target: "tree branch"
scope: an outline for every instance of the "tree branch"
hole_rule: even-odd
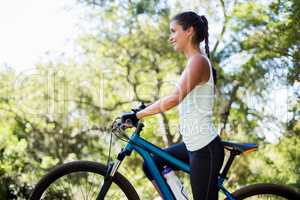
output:
[[[226,134],[225,131],[226,125],[228,121],[228,117],[229,117],[232,104],[236,98],[236,95],[238,90],[240,86],[240,83],[237,83],[233,88],[231,93],[229,101],[227,103],[223,109],[223,111],[221,113],[221,119],[222,127],[220,131],[220,135],[224,135]]]
[[[220,42],[223,38],[226,30],[227,29],[227,25],[229,18],[228,20],[228,15],[226,13],[226,8],[224,0],[219,0],[220,2],[223,14],[224,21],[221,32],[219,38],[215,44],[212,51],[212,55],[214,55]],[[235,5],[235,0],[234,1],[233,5]]]

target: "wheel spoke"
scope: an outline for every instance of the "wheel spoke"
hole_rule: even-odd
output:
[[[87,200],[96,198],[104,182],[104,176],[102,180],[94,173],[89,175],[89,174],[76,173],[72,173],[67,175],[64,177],[54,182],[47,190],[44,194],[46,198],[50,198],[51,196],[55,195],[63,199],[80,199]],[[106,198],[109,199],[122,199],[126,196],[122,191],[116,184],[112,183],[107,193]]]
[[[95,200],[100,191],[101,187],[103,185],[107,167],[99,163],[88,161],[76,161],[67,163],[57,167],[47,174],[44,178],[40,180],[33,192],[31,200],[41,200],[39,199],[48,200],[58,199],[63,200],[87,200],[91,199]],[[128,181],[122,175],[117,173],[114,179],[118,184],[112,182],[106,195],[105,194],[105,199],[109,200],[120,199],[129,199],[130,196],[133,199],[139,199],[136,192]]]
[[[87,195],[88,198],[86,199],[89,199],[90,193],[91,187],[92,189],[91,185],[92,185],[93,182],[90,183],[92,184],[88,184],[90,187],[86,188],[88,189],[87,192],[88,190]],[[89,182],[89,177],[85,180],[87,180],[87,184]],[[93,173],[92,178],[94,175]]]
[[[104,181],[103,182],[99,184],[100,183],[96,184],[95,190],[94,188],[92,195],[92,198],[94,198],[94,194],[96,198],[100,191],[99,189],[101,188],[100,185],[102,186]]]
[[[85,200],[85,199],[82,189],[81,184],[80,187],[79,185],[80,189],[83,199]]]

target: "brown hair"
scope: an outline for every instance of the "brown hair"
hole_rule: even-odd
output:
[[[186,12],[183,12],[176,15],[171,19],[171,21],[175,21],[180,25],[182,26],[183,30],[187,30],[189,27],[193,27],[194,31],[194,34],[192,38],[192,42],[193,44],[198,46],[202,41],[205,41],[205,51],[207,55],[208,58],[210,58],[209,49],[209,44],[208,36],[209,38],[208,29],[208,22],[205,16],[203,15],[200,16],[194,12],[190,11]],[[213,76],[214,82],[216,85],[217,79],[217,75],[216,71],[214,67],[212,67],[213,71]]]

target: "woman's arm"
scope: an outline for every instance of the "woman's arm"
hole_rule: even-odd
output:
[[[178,86],[172,94],[162,98],[158,100],[143,110],[137,113],[137,119],[141,119],[147,116],[153,115],[159,113],[164,112],[178,105],[184,98],[195,86],[204,81],[204,82],[208,81],[209,77],[209,66],[207,61],[202,55],[198,54],[193,56],[188,63],[186,68],[183,72],[180,78]]]

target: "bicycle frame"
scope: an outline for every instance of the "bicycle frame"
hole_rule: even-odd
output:
[[[139,136],[138,134],[134,133],[130,139],[130,143],[127,144],[125,148],[127,150],[130,152],[134,150],[140,154],[143,158],[146,164],[150,170],[149,170],[152,176],[156,182],[165,200],[171,200],[175,199],[172,193],[163,177],[160,173],[152,158],[151,153],[156,155],[171,163],[176,166],[181,170],[189,174],[190,170],[190,169],[189,165],[183,162],[162,150],[162,149],[150,143],[144,139]]]
[[[113,176],[115,172],[120,165],[125,156],[129,156],[134,151],[141,155],[145,162],[148,167],[151,174],[157,184],[159,189],[165,200],[176,200],[172,192],[168,186],[164,178],[159,171],[151,155],[152,154],[158,156],[172,164],[179,168],[178,169],[187,173],[190,173],[190,169],[189,165],[169,154],[160,148],[140,137],[139,133],[142,127],[141,128],[137,128],[130,138],[128,143],[122,151],[118,155],[118,161],[111,166],[111,170],[109,170],[110,175]],[[223,184],[225,178],[219,177],[218,183],[221,190],[226,196],[230,200],[235,200],[233,196],[226,190]]]

